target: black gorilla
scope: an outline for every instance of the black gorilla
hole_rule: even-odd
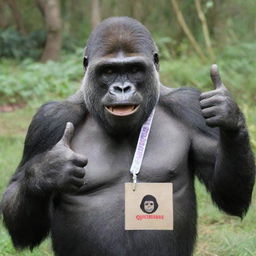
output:
[[[216,65],[211,68],[212,79],[216,89],[202,94],[197,90],[189,88],[171,89],[160,84],[158,73],[158,52],[149,32],[142,24],[130,18],[121,17],[107,19],[99,25],[90,37],[85,51],[84,66],[86,71],[81,89],[74,95],[62,102],[51,102],[42,106],[34,117],[28,131],[26,138],[23,157],[3,197],[2,208],[5,224],[16,248],[36,247],[50,232],[55,254],[59,256],[131,255],[186,256],[192,255],[196,234],[196,202],[194,184],[195,175],[204,183],[217,206],[229,214],[243,217],[249,207],[254,183],[255,170],[253,156],[243,115],[220,80]],[[138,178],[138,182],[173,182],[174,218],[174,231],[124,231],[124,183],[132,180],[129,171],[138,138],[140,128],[156,105],[156,109],[144,158]]]
[[[140,205],[141,210],[146,213],[148,214],[152,214],[153,213],[158,209],[158,205],[157,201],[155,197],[151,195],[147,195],[145,196],[144,196]]]

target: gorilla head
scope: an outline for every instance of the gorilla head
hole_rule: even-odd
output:
[[[148,195],[144,196],[140,205],[141,210],[146,213],[149,214],[153,213],[158,209],[158,205],[157,201],[155,197],[151,195]]]
[[[117,135],[121,135],[137,131],[145,121],[156,104],[159,95],[158,58],[157,48],[148,30],[142,24],[135,20],[127,17],[108,18],[100,24],[91,35],[86,46],[84,60],[84,66],[86,71],[83,83],[83,91],[86,106],[88,110],[100,123],[108,132]]]

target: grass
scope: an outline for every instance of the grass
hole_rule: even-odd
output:
[[[255,230],[256,224],[256,220],[255,215],[256,209],[255,190],[254,193],[252,205],[248,213],[242,222],[239,218],[232,217],[228,216],[221,212],[213,205],[209,196],[202,185],[196,182],[199,214],[199,232],[195,256],[249,256],[256,255],[256,234]],[[30,107],[27,107],[11,113],[5,113],[0,115],[0,156],[0,196],[4,190],[21,157],[25,133],[35,109]],[[32,252],[28,251],[22,252],[17,252],[13,247],[9,236],[2,225],[0,225],[0,256],[40,256],[53,255],[51,249],[50,241],[48,239]]]
[[[24,138],[28,125],[35,110],[30,108],[24,108],[11,113],[4,113],[0,114],[0,157],[0,192],[1,198],[3,192],[9,181],[10,177],[16,168],[21,157],[23,146]],[[29,251],[21,252],[16,251],[13,247],[9,236],[4,228],[2,224],[0,224],[0,256],[27,256],[31,255],[38,256],[46,256],[52,255],[49,241],[44,242],[39,249],[36,249],[32,252]]]
[[[197,192],[199,215],[199,230],[198,241],[195,256],[256,256],[256,232],[255,234],[256,220],[255,216],[256,208],[256,200],[255,202],[256,191],[254,190],[252,205],[246,216],[242,221],[238,218],[229,216],[218,210],[212,203],[210,197],[203,186],[198,183],[196,184]]]

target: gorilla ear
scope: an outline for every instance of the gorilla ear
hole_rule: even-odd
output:
[[[159,71],[159,57],[158,53],[154,53],[153,56],[154,63],[156,67],[157,71]]]
[[[84,56],[83,61],[84,70],[86,71],[88,64],[88,57],[86,56]]]

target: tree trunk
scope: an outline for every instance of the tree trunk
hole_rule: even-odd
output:
[[[37,0],[37,4],[40,10],[44,17],[47,30],[47,36],[46,43],[41,59],[42,62],[45,62],[49,60],[57,60],[61,47],[61,40],[62,42],[61,33],[61,26],[60,5],[59,0]]]
[[[94,30],[101,21],[101,15],[100,0],[92,0],[92,4],[91,21],[92,27]]]
[[[15,21],[16,27],[19,32],[23,35],[26,35],[26,31],[23,23],[21,14],[17,5],[17,4],[16,0],[6,0],[6,2],[10,8]]]
[[[195,50],[202,60],[202,61],[206,61],[206,58],[204,54],[199,45],[195,39],[192,33],[188,27],[186,23],[182,13],[179,8],[178,4],[176,0],[171,0],[172,4],[173,7],[179,24],[188,38],[192,46]]]
[[[201,1],[199,0],[195,0],[196,9],[198,14],[199,20],[201,21],[203,33],[204,38],[207,50],[210,57],[212,61],[215,59],[214,53],[213,51],[211,42],[209,32],[206,18],[203,11],[201,7]]]
[[[45,3],[46,5],[45,0],[36,0],[36,3],[38,8],[40,12],[43,17],[44,19],[45,17]]]
[[[223,12],[223,10],[228,10],[227,5],[226,7],[227,1],[219,0],[215,0],[211,2],[213,2],[213,6],[212,7],[207,14],[208,20],[208,26],[211,36],[214,40],[216,43],[217,41],[219,45],[224,45],[228,42],[226,41],[227,35],[227,21],[229,20],[227,17],[228,12]]]
[[[2,0],[0,0],[0,28],[6,28],[7,26],[8,25],[6,20],[4,8],[5,8],[5,2]]]

